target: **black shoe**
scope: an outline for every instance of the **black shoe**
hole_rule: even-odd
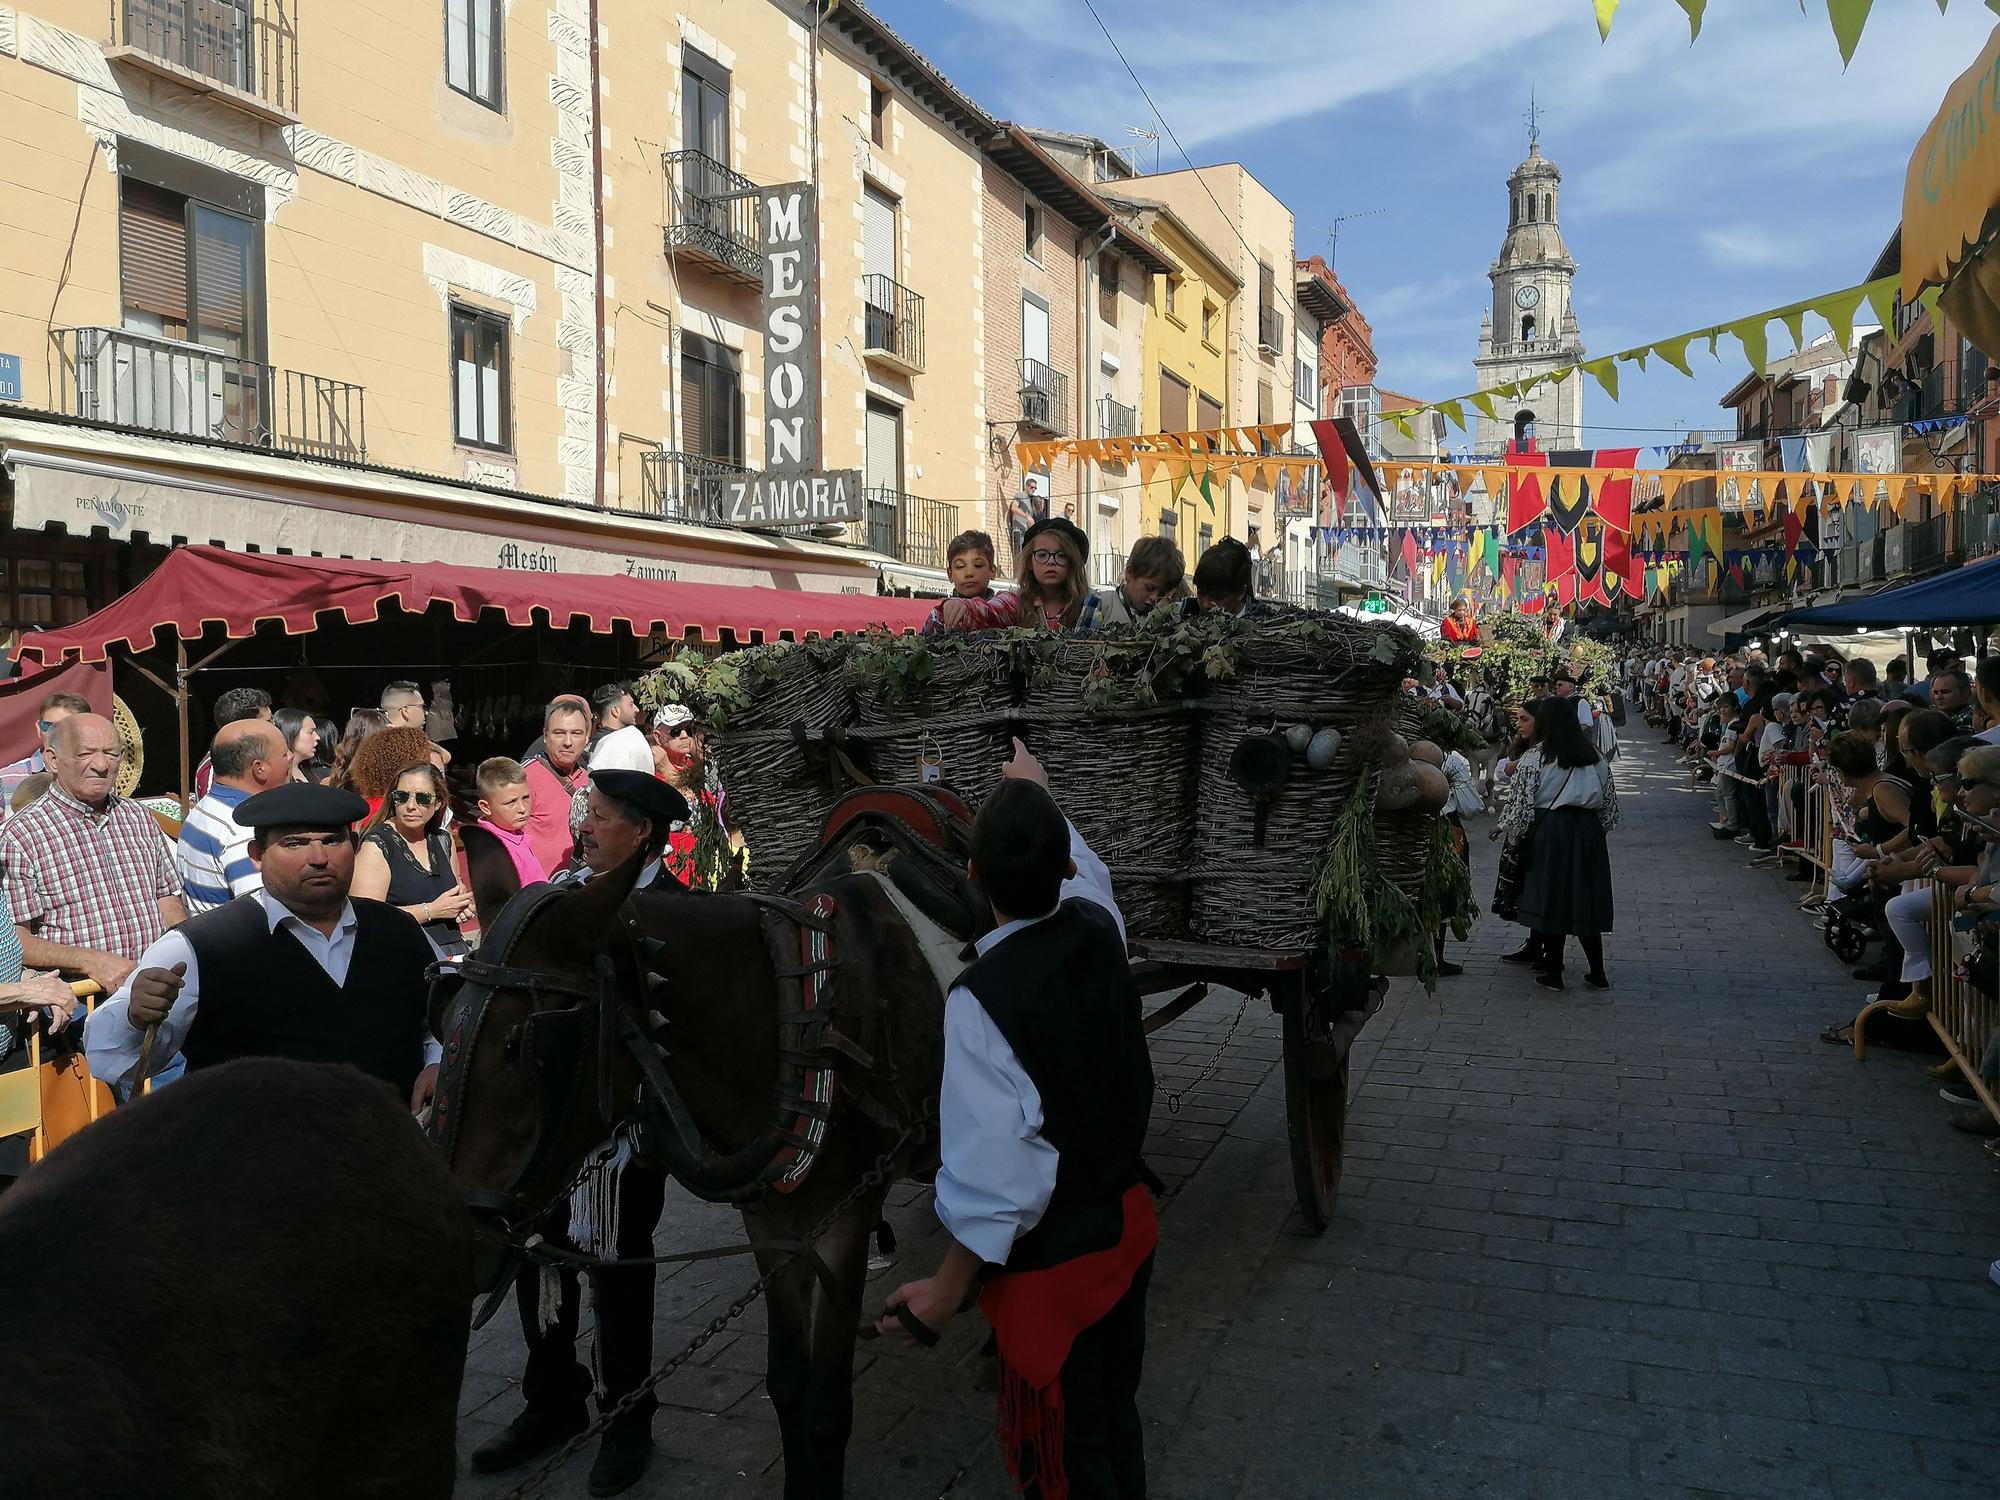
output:
[[[1739,837],[1738,830],[1731,828],[1716,829],[1711,827],[1712,837],[1718,840],[1733,840]]]
[[[559,1414],[528,1407],[515,1417],[505,1430],[474,1449],[470,1457],[470,1468],[477,1473],[499,1473],[519,1466],[585,1429],[588,1424],[587,1410],[580,1404]]]
[[[1607,975],[1601,973],[1587,973],[1584,977],[1584,981],[1587,986],[1596,990],[1608,990],[1612,987]]]
[[[621,1424],[606,1431],[588,1476],[588,1493],[595,1498],[619,1495],[638,1481],[648,1466],[655,1445],[649,1425],[643,1427]]]
[[[1501,962],[1513,964],[1532,964],[1542,962],[1542,955],[1538,946],[1532,943],[1515,951],[1501,955]]]
[[[1855,980],[1880,983],[1889,979],[1891,975],[1888,965],[1869,965],[1856,968],[1850,972]]]
[[[1437,971],[1440,977],[1455,977],[1464,974],[1464,969],[1462,965],[1441,959],[1437,961]]]
[[[1535,981],[1538,986],[1550,990],[1561,991],[1565,989],[1564,979],[1561,971],[1543,971],[1536,974]]]

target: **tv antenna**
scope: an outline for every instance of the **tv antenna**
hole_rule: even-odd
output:
[[[1334,218],[1328,231],[1328,243],[1329,247],[1328,262],[1330,269],[1337,264],[1337,247],[1342,224],[1350,220],[1380,215],[1386,212],[1386,208],[1375,209],[1339,215]]]
[[[1154,145],[1155,159],[1153,171],[1156,175],[1160,169],[1160,156],[1159,135],[1156,130],[1144,126],[1128,125],[1123,128],[1127,134],[1142,142],[1150,142]],[[1139,166],[1138,154],[1143,148],[1136,145],[1133,149],[1135,171]]]

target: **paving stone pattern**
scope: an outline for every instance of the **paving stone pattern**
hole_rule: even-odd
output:
[[[1626,821],[1611,838],[1620,930],[1609,939],[1610,994],[1580,987],[1552,994],[1497,960],[1520,930],[1483,918],[1464,954],[1467,972],[1430,995],[1400,982],[1357,1046],[1343,1200],[1325,1236],[1308,1235],[1292,1203],[1276,1022],[1264,1004],[1217,994],[1153,1041],[1162,1088],[1183,1088],[1214,1063],[1177,1112],[1157,1107],[1148,1155],[1168,1182],[1143,1401],[1154,1498],[1772,1496],[1872,1500],[2000,1496],[2000,1293],[1985,1272],[2000,1250],[2000,1181],[1973,1140],[1946,1129],[1935,1091],[1908,1055],[1877,1051],[1865,1065],[1815,1037],[1861,995],[1793,904],[1799,891],[1705,832],[1711,808],[1636,724],[1618,768]],[[991,1379],[977,1318],[962,1318],[932,1354],[860,1348],[849,1495],[996,1500],[1009,1493],[992,1445]],[[755,1310],[661,1389],[657,1460],[634,1496],[778,1496],[782,1486],[775,1418],[762,1390],[762,1315]],[[467,1451],[516,1411],[521,1345],[510,1307],[474,1340],[460,1442]],[[752,1279],[747,1262],[723,1262],[661,1276],[655,1350],[664,1359]],[[941,1243],[927,1192],[904,1186],[891,1201],[901,1252],[869,1297],[934,1266]],[[663,1252],[740,1237],[736,1216],[675,1194],[659,1231]],[[551,1481],[549,1495],[582,1495],[587,1452]],[[1494,847],[1474,832],[1475,887],[1490,892]],[[471,1478],[464,1493],[496,1496],[505,1483]]]

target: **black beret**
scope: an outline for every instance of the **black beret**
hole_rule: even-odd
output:
[[[251,796],[236,808],[232,817],[238,825],[260,831],[281,826],[326,829],[346,828],[369,816],[369,806],[362,797],[348,790],[302,782],[292,782]]]
[[[1573,686],[1577,685],[1578,679],[1567,669],[1557,672],[1553,680],[1557,683],[1566,683]]]
[[[1024,549],[1032,544],[1033,540],[1043,532],[1054,531],[1067,537],[1077,548],[1087,562],[1090,556],[1088,536],[1082,529],[1066,518],[1052,516],[1040,519],[1028,528],[1024,537]]]
[[[592,783],[607,795],[633,805],[647,816],[665,825],[685,823],[691,815],[689,804],[681,793],[655,776],[644,772],[619,769],[607,769],[591,773]]]

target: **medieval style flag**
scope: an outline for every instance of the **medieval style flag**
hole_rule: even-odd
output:
[[[1544,578],[1551,581],[1565,577],[1574,579],[1577,569],[1576,546],[1575,539],[1551,528],[1545,534],[1546,557],[1544,568]]]
[[[1625,532],[1630,530],[1632,517],[1633,477],[1627,472],[1619,476],[1603,478],[1591,502],[1593,512],[1613,531]],[[1630,471],[1636,462],[1640,450],[1636,447],[1627,449],[1595,450],[1592,468]]]
[[[1507,530],[1511,536],[1543,517],[1545,503],[1540,481],[1534,476],[1520,472],[1522,468],[1547,467],[1547,456],[1540,453],[1522,450],[1510,442],[1506,450],[1508,499]]]

